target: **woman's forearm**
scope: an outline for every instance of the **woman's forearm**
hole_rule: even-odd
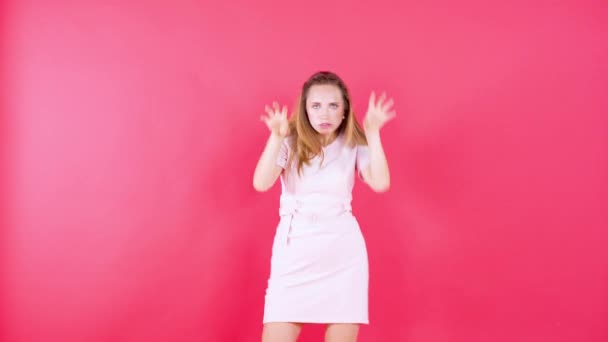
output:
[[[277,165],[277,161],[282,143],[285,138],[274,134],[271,134],[256,166],[253,178],[253,186],[258,191],[266,191],[274,184],[281,172],[281,167]]]
[[[370,130],[365,132],[368,143],[370,161],[369,168],[369,178],[371,179],[366,180],[372,189],[379,192],[387,191],[390,186],[390,174],[387,160],[383,148],[380,137],[380,133],[379,130]]]

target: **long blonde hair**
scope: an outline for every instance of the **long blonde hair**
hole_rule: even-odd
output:
[[[337,129],[337,136],[344,134],[344,140],[347,145],[353,147],[357,145],[367,145],[367,140],[364,132],[357,120],[352,108],[349,91],[342,79],[333,72],[325,71],[321,71],[314,74],[303,84],[301,93],[298,100],[298,104],[295,112],[289,119],[291,154],[287,163],[289,169],[295,161],[298,174],[300,174],[303,166],[310,164],[311,159],[319,155],[323,157],[322,145],[319,134],[312,126],[308,118],[306,107],[306,101],[309,89],[314,85],[334,85],[338,87],[343,95],[344,107],[344,114],[345,118]]]

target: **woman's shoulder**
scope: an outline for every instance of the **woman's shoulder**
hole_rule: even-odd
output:
[[[345,134],[341,134],[341,144],[344,148],[353,149],[351,150],[366,149],[368,144],[364,141],[358,141],[354,138],[348,139]]]
[[[292,149],[292,148],[294,145],[296,139],[297,139],[295,135],[293,134],[289,134],[289,135],[285,137],[283,141],[283,145],[288,149]]]

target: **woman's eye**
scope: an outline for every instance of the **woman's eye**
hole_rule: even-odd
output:
[[[339,107],[338,106],[337,104],[331,104],[330,107],[335,109]]]
[[[313,103],[312,108],[316,109],[320,108],[320,105],[318,104],[314,104]]]

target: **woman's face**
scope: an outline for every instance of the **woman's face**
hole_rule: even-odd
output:
[[[325,85],[314,85],[309,88],[306,103],[306,110],[309,121],[313,128],[321,135],[329,136],[337,130],[343,120],[345,110],[343,96],[341,90],[337,86],[324,84]]]

